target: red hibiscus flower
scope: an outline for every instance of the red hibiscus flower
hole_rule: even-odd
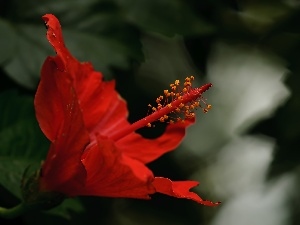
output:
[[[198,88],[192,88],[190,82],[193,77],[186,79],[185,86],[181,91],[175,91],[179,84],[178,80],[171,86],[172,92],[165,91],[165,97],[161,96],[157,99],[158,106],[152,108],[153,113],[131,125],[126,119],[128,114],[126,103],[115,89],[115,81],[103,81],[102,73],[94,71],[91,63],[81,63],[74,58],[65,46],[59,21],[55,16],[48,14],[43,16],[47,29],[47,38],[57,53],[56,57],[47,57],[41,71],[41,78],[35,98],[36,115],[42,131],[51,142],[50,148],[46,159],[42,167],[39,183],[41,192],[59,192],[69,197],[86,195],[93,196],[122,197],[149,199],[149,195],[157,192],[176,197],[190,199],[202,204],[210,206],[218,204],[203,200],[195,193],[189,192],[191,188],[197,186],[199,182],[191,181],[172,181],[168,178],[156,177],[145,165],[177,147],[184,136],[186,127],[194,122],[194,113],[187,108],[200,107],[201,94],[209,88],[211,83]],[[183,112],[184,121],[177,122],[170,119],[166,130],[163,135],[155,139],[145,139],[134,131],[145,126],[151,126],[151,122],[158,120],[164,121],[168,119],[168,114],[175,111]],[[166,103],[164,99],[169,98],[173,100]],[[203,111],[207,110],[207,104]]]

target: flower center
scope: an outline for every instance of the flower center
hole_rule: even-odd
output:
[[[156,121],[171,123],[179,122],[183,122],[187,119],[191,119],[195,117],[195,109],[202,108],[203,112],[206,113],[211,109],[211,105],[207,104],[201,95],[213,85],[210,83],[206,84],[198,88],[193,88],[192,86],[193,76],[186,78],[183,87],[180,85],[180,81],[176,80],[173,84],[170,84],[170,90],[164,90],[164,96],[159,96],[156,100],[157,106],[155,107],[149,104],[149,106],[152,112],[151,114],[143,118],[132,124],[130,127],[122,128],[115,134],[110,138],[115,141],[120,139],[130,133],[138,129],[146,126],[151,127],[153,122]]]

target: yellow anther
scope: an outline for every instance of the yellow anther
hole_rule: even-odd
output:
[[[191,82],[186,82],[185,81],[184,86],[191,86]]]
[[[195,115],[194,114],[190,114],[185,116],[187,117],[185,118],[190,119],[195,118]]]
[[[174,123],[180,121],[185,123],[185,119],[191,119],[195,117],[194,109],[200,108],[206,114],[212,106],[206,103],[204,99],[201,94],[209,88],[212,84],[207,84],[199,88],[192,88],[192,82],[195,78],[193,77],[195,76],[185,77],[185,81],[181,84],[179,80],[175,80],[173,84],[171,82],[169,90],[164,90],[163,94],[156,98],[156,105],[154,108],[150,103],[148,105],[153,114],[156,114],[156,120],[161,122]],[[149,127],[155,127],[149,123],[146,125]],[[168,116],[170,112],[172,116]],[[173,116],[175,113],[175,117]]]
[[[187,118],[194,118],[195,117],[195,113],[189,113]]]

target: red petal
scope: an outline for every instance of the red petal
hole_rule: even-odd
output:
[[[148,163],[156,159],[162,155],[166,153],[175,149],[180,143],[185,135],[186,128],[190,125],[196,121],[193,119],[191,120],[186,120],[185,123],[178,122],[178,123],[168,125],[166,130],[163,135],[158,138],[154,139],[147,139],[136,133],[132,133],[123,138],[116,142],[116,145],[123,153],[132,158],[134,158],[144,163]]]
[[[63,185],[75,185],[75,183],[83,183],[85,179],[85,170],[81,162],[81,156],[86,146],[89,142],[89,136],[84,126],[83,120],[75,91],[69,79],[65,77],[63,72],[59,71],[53,58],[48,58],[45,62],[42,69],[41,80],[35,98],[35,107],[38,120],[43,131],[52,142],[48,155],[42,168],[42,188],[58,191],[62,191]]]
[[[86,126],[90,133],[100,133],[106,137],[106,133],[112,133],[110,129],[114,128],[114,125],[122,123],[128,123],[126,119],[128,113],[125,102],[123,101],[115,90],[115,81],[107,82],[103,82],[103,77],[101,73],[94,71],[92,65],[89,63],[81,63],[73,57],[65,46],[60,25],[58,20],[54,15],[46,14],[43,18],[47,26],[47,37],[49,41],[54,48],[57,54],[56,61],[58,68],[67,74],[63,75],[70,78],[74,84],[74,87],[76,91]],[[115,106],[120,103],[123,104],[120,112],[120,108],[116,109]],[[96,126],[102,128],[98,130]]]
[[[102,101],[98,101],[102,104],[105,104],[105,106],[101,106],[103,111],[100,116],[100,121],[98,118],[98,123],[92,128],[92,133],[100,134],[102,136],[109,137],[116,133],[120,127],[129,127],[130,123],[126,120],[128,113],[126,103],[118,94],[114,89],[115,87],[115,82],[111,81],[112,82],[105,82],[105,90],[99,95],[98,99],[103,99]],[[100,109],[97,111],[100,112]],[[94,106],[97,107],[99,106]]]
[[[47,14],[42,17],[47,27],[47,38],[48,40],[55,50],[58,56],[64,56],[57,61],[57,66],[59,70],[63,71],[68,68],[65,68],[66,65],[68,60],[74,60],[74,59],[66,47],[64,43],[63,37],[60,24],[58,20],[54,15],[50,14]]]
[[[41,128],[43,132],[49,140],[54,141],[58,135],[61,126],[61,122],[64,118],[64,109],[66,105],[70,103],[70,99],[66,99],[70,96],[65,93],[67,89],[64,88],[65,83],[68,83],[67,79],[62,78],[62,82],[59,82],[55,79],[61,79],[56,75],[57,70],[55,61],[52,57],[48,57],[45,62],[42,68],[41,75],[41,79],[36,93],[34,102],[36,114],[37,119]],[[64,96],[66,96],[65,100]]]
[[[89,195],[113,197],[120,197],[141,198],[148,199],[150,194],[155,192],[151,183],[153,179],[153,174],[146,166],[139,162],[125,156],[117,149],[110,140],[103,140],[99,139],[98,144],[95,144],[88,149],[85,153],[82,160],[87,172],[87,177],[86,186],[82,189],[80,193],[74,193],[74,195]]]
[[[155,179],[153,182],[153,184],[157,192],[171,196],[179,198],[183,198],[192,200],[197,202],[198,203],[208,206],[215,206],[219,204],[220,204],[220,202],[214,203],[213,202],[201,199],[196,193],[190,191],[190,189],[198,185],[199,183],[195,181],[178,181],[174,182],[167,178],[159,177],[155,177]]]

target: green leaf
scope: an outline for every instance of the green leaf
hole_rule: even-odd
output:
[[[112,2],[93,0],[82,1],[78,0],[62,0],[58,2],[54,2],[50,0],[45,0],[38,4],[33,0],[15,1],[13,0],[6,6],[9,13],[6,17],[11,20],[17,34],[14,54],[10,58],[4,69],[7,75],[21,85],[32,90],[36,88],[40,74],[40,69],[44,61],[48,55],[56,55],[45,37],[45,30],[41,16],[47,13],[53,13],[60,21],[65,39],[65,43],[69,50],[73,54],[81,61],[88,61],[92,62],[95,69],[102,72],[106,76],[111,77],[113,72],[112,68],[128,69],[131,60],[142,61],[143,57],[139,40],[139,33],[137,29],[126,21],[120,11],[115,5],[114,1]]]
[[[21,5],[20,8],[22,8],[22,12],[18,12],[18,14],[25,18],[29,19],[34,19],[39,18],[43,15],[49,13],[54,14],[67,23],[73,23],[80,21],[80,19],[89,14],[93,8],[93,4],[100,1],[98,0],[84,0],[86,1],[78,0],[62,0],[58,1],[48,0],[43,0],[37,4],[35,0],[23,0],[22,2],[18,1],[17,5]]]
[[[80,20],[73,29],[82,33],[92,34],[101,39],[107,40],[111,43],[106,47],[113,47],[109,51],[105,56],[112,54],[117,54],[113,52],[115,51],[119,54],[123,54],[123,56],[128,58],[132,58],[137,61],[143,61],[144,57],[141,48],[140,33],[136,27],[124,20],[123,16],[120,11],[115,9],[112,9],[101,12],[88,15]],[[112,61],[111,64],[114,66],[119,66],[119,64]],[[128,64],[126,62],[126,67]]]
[[[29,89],[35,89],[38,83],[40,75],[40,70],[44,61],[48,55],[56,55],[45,37],[45,29],[41,21],[40,26],[24,25],[18,25],[17,28],[20,35],[17,41],[17,45],[16,52],[13,58],[5,65],[4,69],[8,76],[21,85]],[[107,76],[111,76],[111,67],[114,66],[124,69],[128,68],[128,56],[131,55],[131,50],[122,42],[113,38],[89,32],[83,32],[79,30],[72,30],[62,24],[63,28],[63,34],[65,38],[65,42],[71,53],[80,61],[88,61],[92,62],[95,69],[102,72]]]
[[[6,61],[13,56],[15,49],[16,45],[16,41],[17,37],[15,32],[11,26],[7,21],[0,19],[0,29],[1,33],[0,38],[0,64],[2,64]]]
[[[23,120],[34,116],[33,102],[33,98],[32,97],[24,96],[20,96],[16,90],[10,90],[8,91],[2,92],[0,95],[0,131],[18,122]]]
[[[176,0],[171,1],[167,0],[154,0],[150,1],[146,0],[117,0],[118,4],[124,9],[123,13],[126,19],[140,27],[145,30],[159,33],[168,36],[172,36],[176,34],[185,35],[204,35],[213,33],[215,30],[214,26],[205,20],[201,16],[196,14],[184,1]]]
[[[109,66],[117,66],[121,68],[127,68],[128,64],[126,56],[126,49],[118,42],[112,39],[106,38],[102,36],[98,36],[88,33],[83,33],[79,31],[64,29],[63,31],[66,41],[67,46],[71,52],[78,60],[83,61],[88,61],[92,62],[95,69],[102,72],[108,76],[110,72]]]
[[[0,184],[16,197],[20,199],[22,198],[21,194],[21,190],[20,187],[22,179],[25,169],[31,166],[35,166],[39,165],[35,162],[30,162],[29,160],[21,159],[15,159],[12,157],[6,157],[0,156],[0,172],[1,170],[0,179]]]
[[[33,101],[32,97],[18,95],[16,91],[7,91],[0,94],[0,108],[1,106],[0,116],[0,184],[17,197],[21,198],[19,188],[22,176],[23,173],[26,167],[34,165],[39,165],[46,155],[48,150],[49,144],[47,140],[42,133],[35,118],[33,106]]]
[[[15,54],[12,60],[7,63],[4,68],[5,72],[14,80],[21,85],[29,89],[35,89],[39,80],[40,70],[44,60],[46,59],[47,55],[53,54],[53,51],[50,46],[45,37],[45,29],[42,25],[38,26],[20,25],[15,27],[18,29],[19,37],[17,41],[17,45]]]
[[[10,156],[16,158],[27,159],[31,160],[40,161],[45,158],[46,152],[47,152],[48,142],[39,129],[38,126],[34,120],[29,119],[27,120],[22,120],[0,131],[0,147],[1,145],[0,154],[3,156]]]
[[[46,213],[50,215],[54,215],[62,217],[66,219],[70,220],[72,217],[71,213],[76,212],[76,213],[80,213],[84,212],[84,208],[80,201],[76,198],[69,198],[65,200],[64,201],[64,202],[58,206],[46,212]]]
[[[48,149],[49,143],[41,131],[36,120],[33,105],[33,98],[28,96],[22,96],[18,95],[16,91],[7,91],[0,94],[0,104],[1,108],[0,115],[0,156],[7,156],[24,159],[39,161],[45,158]]]

